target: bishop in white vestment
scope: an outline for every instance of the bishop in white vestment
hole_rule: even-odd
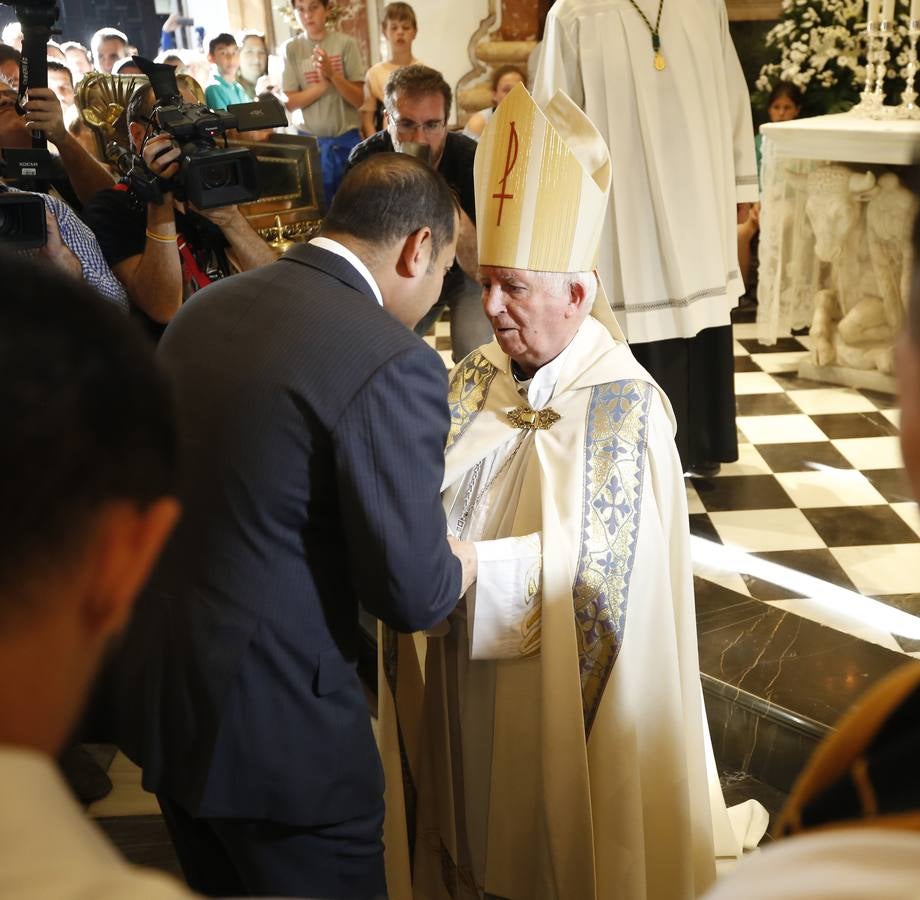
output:
[[[389,894],[394,900],[491,897],[518,900],[696,897],[714,880],[714,848],[697,650],[685,493],[668,400],[626,346],[593,268],[611,170],[605,145],[585,115],[561,92],[542,112],[521,85],[505,99],[482,137],[475,170],[481,272],[485,308],[496,329],[496,340],[471,354],[453,371],[450,393],[451,417],[443,498],[449,527],[458,538],[477,542],[477,580],[449,621],[426,638],[380,633],[380,740],[387,780],[386,858]]]
[[[608,144],[612,160],[611,198],[599,247],[599,270],[613,309],[634,353],[668,394],[678,420],[677,441],[684,469],[708,473],[716,464],[737,459],[730,312],[744,291],[737,260],[737,220],[758,197],[751,109],[748,91],[729,31],[724,0],[557,0],[547,18],[541,63],[535,79],[534,98],[541,105],[561,89],[582,107]]]

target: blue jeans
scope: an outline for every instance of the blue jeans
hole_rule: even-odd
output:
[[[337,136],[325,138],[319,136],[317,139],[320,156],[325,202],[323,207],[324,211],[328,209],[345,173],[345,169],[350,152],[361,140],[360,133],[356,128]]]

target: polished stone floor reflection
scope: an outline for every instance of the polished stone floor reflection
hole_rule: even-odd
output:
[[[900,454],[896,397],[873,392],[830,386],[797,378],[797,367],[810,346],[808,337],[781,339],[773,348],[762,347],[755,339],[755,324],[735,324],[736,384],[740,458],[714,478],[687,480],[691,530],[700,539],[695,545],[696,571],[704,592],[709,582],[899,653],[920,656],[920,516],[908,490]],[[726,546],[808,578],[785,577],[778,584],[762,573],[749,572],[734,554],[734,569],[725,569],[709,544]],[[879,602],[857,603],[859,596]]]

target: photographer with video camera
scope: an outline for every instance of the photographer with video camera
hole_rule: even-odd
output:
[[[2,153],[0,172],[6,183],[25,190],[47,192],[53,188],[70,204],[78,208],[96,193],[112,184],[112,176],[67,130],[60,101],[48,85],[48,43],[59,12],[55,0],[23,0],[14,4],[23,32],[22,54],[17,54],[16,70],[20,76],[17,82],[6,68],[0,71],[0,146]],[[36,227],[34,247],[45,245],[44,229]],[[57,160],[51,156],[46,147],[49,140],[57,149]],[[10,226],[10,215],[6,215],[7,231]]]
[[[124,288],[112,273],[93,234],[72,209],[61,199],[44,194],[19,190],[0,177],[0,244],[9,249],[30,251],[76,277],[81,277],[107,299],[127,312],[128,302]],[[21,118],[15,111],[16,93],[0,74],[0,147],[25,149],[32,145],[28,119]],[[71,168],[76,173],[73,181],[79,192],[91,196],[100,186],[111,186],[111,177],[103,170],[104,180],[98,181],[98,166],[82,149],[78,144],[71,161]],[[53,142],[59,138],[58,130],[63,130],[63,120],[56,99],[31,100],[33,124],[41,126]],[[40,90],[35,90],[36,99],[44,95]]]
[[[126,289],[133,309],[148,321],[151,331],[158,336],[188,295],[214,281],[236,271],[245,271],[273,261],[277,254],[262,241],[240,212],[236,203],[256,198],[255,163],[248,151],[218,148],[212,136],[238,126],[234,116],[205,109],[188,91],[178,91],[173,68],[134,58],[153,82],[136,89],[127,107],[127,120],[134,157],[132,168],[120,184],[95,196],[82,213],[98,239],[109,264]]]

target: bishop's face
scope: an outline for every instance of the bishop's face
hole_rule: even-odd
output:
[[[526,270],[480,266],[483,308],[489,319],[500,347],[529,376],[561,353],[572,339],[584,317],[581,313],[583,306],[573,295],[565,280]]]

